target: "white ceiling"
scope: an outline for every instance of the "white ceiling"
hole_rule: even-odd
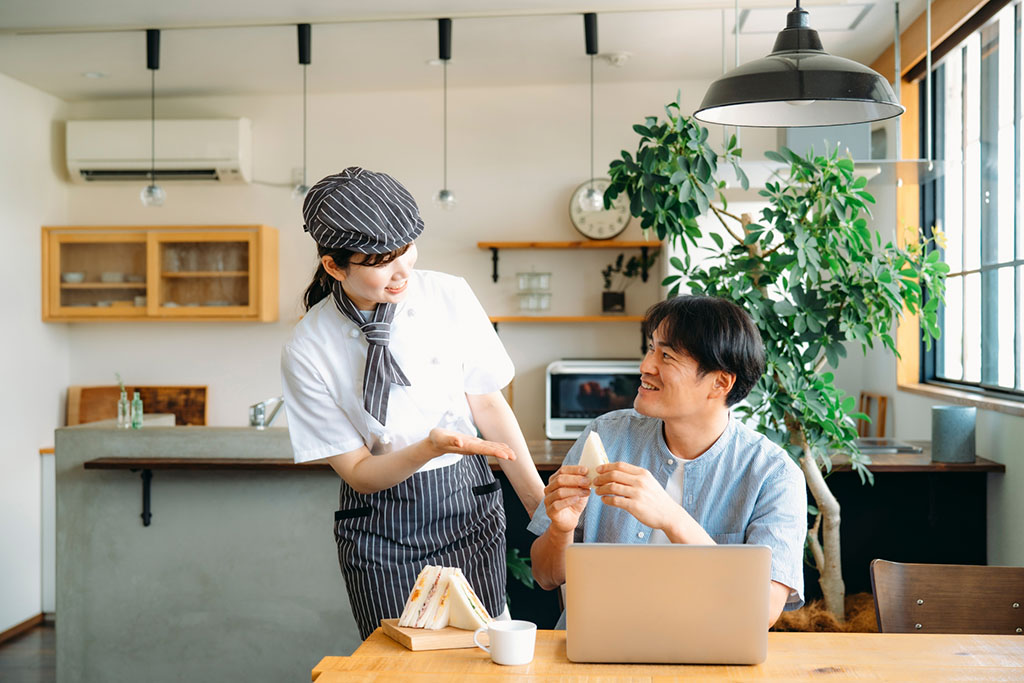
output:
[[[186,96],[300,93],[303,79],[297,59],[296,22],[312,23],[312,62],[308,71],[309,92],[435,88],[441,83],[440,68],[426,64],[438,56],[436,17],[453,17],[452,60],[449,65],[449,87],[503,86],[584,83],[589,75],[580,13],[598,11],[600,53],[629,52],[633,57],[618,69],[600,61],[595,70],[596,83],[620,81],[678,81],[713,78],[722,72],[723,44],[730,69],[734,62],[734,0],[662,1],[591,0],[586,3],[563,0],[556,7],[543,0],[451,0],[445,3],[408,0],[276,0],[178,0],[174,3],[151,0],[3,0],[0,4],[0,72],[68,101],[148,96],[151,77],[145,66],[145,28],[162,28],[161,67],[156,76],[158,96]],[[826,51],[869,64],[893,41],[893,0],[804,0],[813,27],[819,30]],[[782,0],[741,0],[740,63],[766,55],[793,2]],[[901,26],[906,27],[924,9],[925,0],[901,1]],[[103,78],[85,78],[90,71],[105,74]]]

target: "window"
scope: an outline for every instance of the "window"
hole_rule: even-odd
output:
[[[928,353],[922,348],[922,381],[1003,393],[1009,392],[1024,400],[1024,224],[1020,190],[1022,113],[1021,0],[1008,4],[945,56],[933,70],[932,109],[933,121],[932,141],[936,159],[943,160],[944,173],[922,186],[922,223],[945,233],[943,259],[950,265],[945,306],[939,308],[942,337]]]

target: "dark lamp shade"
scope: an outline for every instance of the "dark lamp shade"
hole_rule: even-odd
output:
[[[900,116],[906,109],[898,103],[889,82],[875,71],[859,63],[824,52],[816,32],[806,27],[806,12],[797,11],[790,14],[790,25],[779,34],[773,52],[765,57],[742,65],[713,82],[694,116],[702,122],[734,126],[765,127],[797,127],[842,125],[882,120]]]

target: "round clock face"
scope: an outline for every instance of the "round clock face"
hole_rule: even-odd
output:
[[[584,208],[581,201],[587,191],[592,187],[603,194],[610,184],[610,178],[596,178],[585,182],[575,189],[571,198],[569,206],[569,214],[574,227],[584,236],[593,240],[603,240],[615,237],[624,231],[630,220],[629,204],[627,196],[621,194],[616,198],[610,209],[590,210]]]

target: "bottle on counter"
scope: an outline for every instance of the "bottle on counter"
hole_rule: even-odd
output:
[[[127,428],[131,427],[131,410],[126,391],[127,390],[121,389],[120,393],[120,397],[117,403],[117,424],[118,428]]]
[[[143,404],[139,392],[135,390],[131,404],[131,427],[134,429],[141,429],[143,422]]]

